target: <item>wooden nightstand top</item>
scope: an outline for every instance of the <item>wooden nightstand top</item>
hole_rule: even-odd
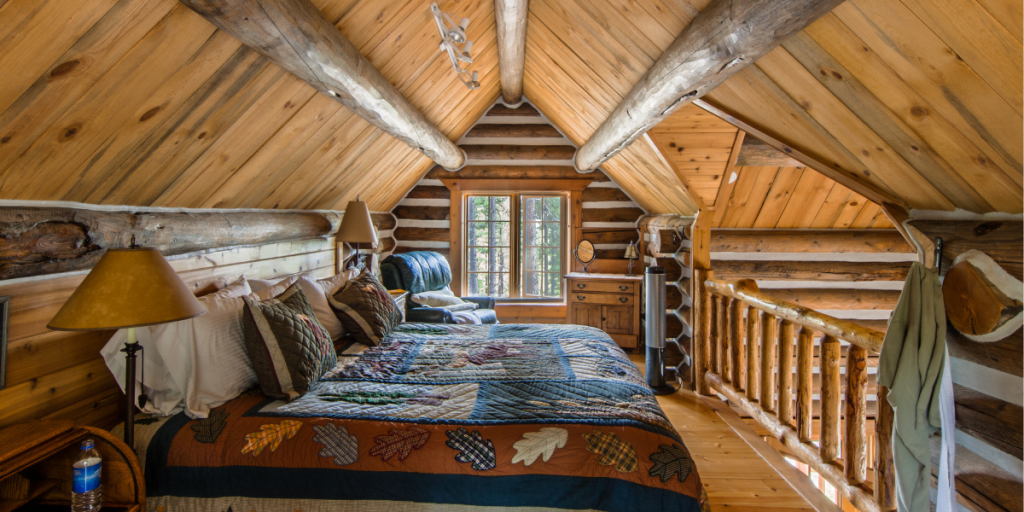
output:
[[[565,278],[574,279],[597,279],[620,280],[625,280],[642,281],[643,277],[642,275],[611,274],[593,273],[573,272],[565,275]]]

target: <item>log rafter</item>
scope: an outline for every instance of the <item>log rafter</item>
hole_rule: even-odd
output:
[[[464,153],[406,99],[341,33],[309,0],[179,0],[185,5],[227,33],[323,93],[335,99],[372,124],[424,154],[447,169],[455,170],[463,166],[466,158]]]
[[[526,34],[528,14],[528,0],[495,0],[495,13],[497,33],[499,69],[502,97],[502,101],[511,108],[522,104],[525,67]]]
[[[573,162],[579,172],[590,172],[620,151],[676,110],[702,96],[734,74],[778,46],[785,37],[799,31],[840,4],[842,0],[716,0],[699,14],[640,80],[597,130],[577,152]]]

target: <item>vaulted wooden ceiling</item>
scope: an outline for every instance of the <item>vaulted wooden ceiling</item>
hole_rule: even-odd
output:
[[[432,162],[253,52],[174,0],[0,0],[0,198],[184,207],[340,208],[360,194],[374,210],[388,210],[432,167]],[[918,209],[1022,212],[1022,3],[996,0],[850,0],[708,94],[707,103],[813,160],[813,168],[844,180],[856,195],[860,186]],[[582,144],[709,0],[530,0],[524,87],[526,96],[575,144]],[[471,18],[469,33],[482,88],[470,92],[459,83],[439,47],[427,0],[313,0],[329,20],[434,124],[456,141],[499,95],[493,0],[439,0],[441,9]],[[684,182],[650,137],[642,137],[601,167],[649,212],[692,214],[713,187]],[[732,197],[756,172],[740,167]],[[823,204],[845,193],[832,187]]]

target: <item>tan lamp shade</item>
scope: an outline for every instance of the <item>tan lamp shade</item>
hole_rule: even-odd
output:
[[[357,200],[349,202],[346,208],[339,228],[335,239],[340,242],[357,243],[363,244],[364,243],[375,245],[378,241],[377,235],[372,223],[369,210],[365,202]]]
[[[639,259],[639,255],[636,245],[631,244],[626,247],[624,258],[632,260],[635,259]]]
[[[158,250],[151,248],[135,248],[131,249],[109,249],[102,257],[46,327],[56,330],[104,330],[160,324],[191,318],[203,314],[206,310],[177,275]]]

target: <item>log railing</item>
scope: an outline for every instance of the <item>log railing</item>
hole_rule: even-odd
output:
[[[888,390],[878,387],[875,438],[874,482],[868,483],[867,444],[867,356],[880,351],[884,335],[876,331],[762,294],[753,280],[725,281],[714,280],[712,271],[704,271],[696,287],[694,340],[695,350],[695,389],[702,394],[721,394],[748,414],[780,441],[794,455],[827,480],[861,512],[878,512],[895,509],[891,438],[892,432],[892,411],[884,397]],[[819,369],[820,373],[820,432],[815,446],[813,436],[814,333],[820,333]],[[847,342],[845,408],[841,409],[841,341]],[[796,390],[792,378],[794,338],[796,347]]]

